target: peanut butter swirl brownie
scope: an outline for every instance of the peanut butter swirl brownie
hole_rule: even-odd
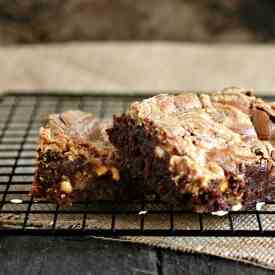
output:
[[[155,193],[164,201],[190,208],[196,212],[221,212],[231,210],[238,210],[252,206],[259,202],[263,202],[270,199],[272,187],[275,181],[275,151],[273,147],[275,140],[275,105],[256,98],[250,91],[234,88],[230,88],[215,94],[202,94],[186,93],[175,95],[161,94],[145,100],[131,104],[126,114],[114,118],[114,123],[112,128],[108,130],[110,140],[118,150],[125,166],[130,167],[131,176],[145,179],[144,190]]]
[[[55,200],[59,204],[70,204],[74,201],[82,200],[86,198],[100,200],[126,199],[130,192],[126,188],[126,172],[122,173],[124,178],[122,180],[118,166],[119,162],[117,153],[115,149],[111,144],[106,133],[106,128],[111,126],[111,121],[100,121],[91,114],[79,111],[68,111],[61,114],[56,114],[50,115],[46,126],[40,129],[39,143],[37,150],[37,170],[32,188],[32,192],[35,197],[45,197],[51,200]]]

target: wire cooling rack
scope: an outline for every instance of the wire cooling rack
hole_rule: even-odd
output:
[[[231,212],[223,217],[190,213],[186,210],[178,209],[161,202],[144,201],[140,202],[98,202],[92,201],[78,202],[69,208],[62,208],[48,201],[42,200],[36,201],[30,194],[31,184],[35,166],[35,150],[39,128],[49,113],[60,112],[70,109],[79,109],[91,112],[102,118],[121,113],[125,110],[129,102],[142,98],[141,96],[105,95],[83,95],[71,96],[19,94],[9,94],[2,96],[0,103],[0,235],[63,235],[120,236],[124,235],[133,236],[249,236],[275,236],[275,203],[266,204],[260,211],[255,210]]]

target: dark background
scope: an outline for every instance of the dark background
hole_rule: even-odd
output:
[[[158,40],[204,42],[212,43],[221,42],[273,42],[275,38],[275,0],[269,0],[18,0],[14,1],[0,0],[0,44],[27,43],[39,43],[71,41],[112,40]]]

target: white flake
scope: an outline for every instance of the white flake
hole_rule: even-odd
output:
[[[19,204],[23,202],[21,199],[11,199],[10,202],[15,204]]]
[[[218,210],[220,211],[211,212],[212,215],[219,216],[224,216],[228,214],[228,211]]]

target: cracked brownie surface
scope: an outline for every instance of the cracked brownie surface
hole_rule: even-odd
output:
[[[112,128],[108,130],[110,140],[119,151],[125,166],[129,167],[131,176],[145,179],[144,189],[156,194],[163,200],[192,209],[196,212],[209,212],[235,210],[239,210],[270,199],[272,186],[275,180],[275,152],[273,146],[273,140],[275,143],[275,105],[264,101],[252,95],[251,91],[235,88],[228,88],[218,93],[212,94],[204,94],[186,93],[175,95],[161,94],[145,100],[131,104],[126,114],[114,118],[114,123]]]

